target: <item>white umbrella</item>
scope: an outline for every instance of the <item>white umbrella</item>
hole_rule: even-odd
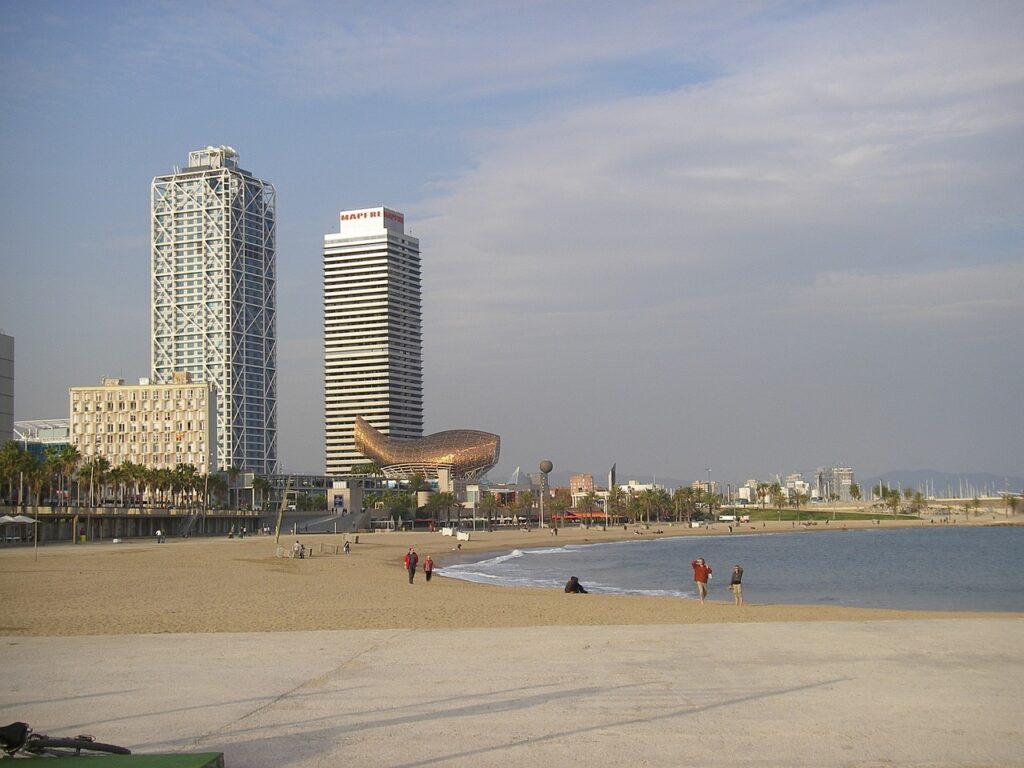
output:
[[[12,522],[19,523],[33,524],[39,521],[25,515],[18,515],[10,519]]]
[[[12,524],[16,522],[14,518],[8,515],[0,516],[0,525]]]

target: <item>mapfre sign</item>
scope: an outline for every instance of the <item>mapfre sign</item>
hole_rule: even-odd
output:
[[[390,229],[395,224],[400,228],[404,228],[404,214],[381,206],[377,208],[343,211],[339,215],[340,224],[344,230],[346,224],[359,223],[379,223]]]

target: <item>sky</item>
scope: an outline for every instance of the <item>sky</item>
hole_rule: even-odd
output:
[[[503,438],[494,481],[550,458],[557,472],[630,475],[737,482],[835,465],[852,466],[860,478],[900,468],[1024,475],[1024,4],[1017,2],[379,2],[0,2],[0,329],[16,338],[16,420],[68,417],[68,387],[149,375],[149,189],[152,178],[186,164],[189,150],[224,143],[238,150],[242,167],[276,185],[278,206],[279,456],[284,472],[324,471],[321,247],[342,209],[384,205],[405,212],[406,228],[422,242],[425,431],[482,428]]]

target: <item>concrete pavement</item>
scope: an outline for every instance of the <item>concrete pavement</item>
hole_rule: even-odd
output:
[[[1,637],[4,670],[0,701],[0,721],[26,720],[39,731],[62,735],[85,733],[141,751],[223,750],[229,768],[275,766],[589,766],[1024,766],[1021,712],[1024,701],[1024,619],[989,619],[449,630],[401,630],[77,637]]]

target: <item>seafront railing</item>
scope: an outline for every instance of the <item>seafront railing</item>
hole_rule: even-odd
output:
[[[219,535],[256,531],[260,523],[260,513],[249,510],[207,510],[192,508],[156,507],[76,506],[28,505],[24,506],[0,505],[0,516],[24,516],[38,521],[39,543],[104,540],[155,537],[158,529],[165,537]],[[32,523],[5,526],[0,538],[5,544],[30,543],[38,527]]]

